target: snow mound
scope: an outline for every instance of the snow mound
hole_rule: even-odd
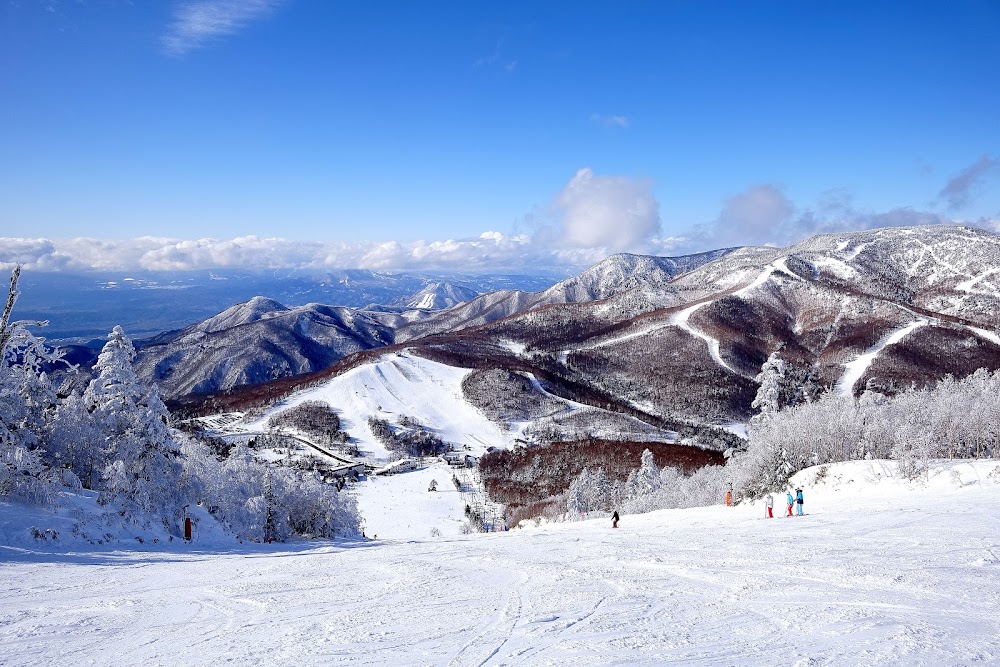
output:
[[[987,460],[965,461],[933,460],[928,462],[926,471],[912,479],[901,473],[899,462],[888,460],[871,460],[846,462],[815,466],[799,472],[790,481],[793,487],[809,488],[822,499],[838,498],[849,495],[870,495],[891,496],[904,494],[909,491],[924,491],[944,495],[972,487],[982,488],[1000,486],[1000,461]]]

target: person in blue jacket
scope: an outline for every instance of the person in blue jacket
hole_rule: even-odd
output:
[[[796,491],[795,502],[796,500],[796,512],[798,516],[803,516],[803,492],[801,488],[797,488]]]
[[[793,516],[793,511],[794,499],[791,492],[791,489],[787,489],[786,494],[787,512],[786,517],[790,517]]]

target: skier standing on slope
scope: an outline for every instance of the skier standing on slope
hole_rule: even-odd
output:
[[[612,516],[612,526],[613,528],[617,528],[618,522],[620,518],[618,513],[619,512],[615,511]]]
[[[801,488],[797,488],[796,492],[797,516],[803,516],[803,492]]]
[[[769,493],[765,499],[765,507],[766,509],[765,514],[765,518],[773,518],[773,506],[774,500],[773,495]]]
[[[793,516],[793,508],[794,500],[790,488],[786,492],[787,512],[786,517],[790,517]]]

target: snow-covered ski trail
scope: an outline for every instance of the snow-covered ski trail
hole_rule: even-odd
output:
[[[676,326],[693,336],[701,339],[706,342],[711,357],[717,364],[733,374],[740,374],[722,358],[720,350],[720,342],[715,338],[690,325],[689,319],[694,312],[713,302],[704,302],[684,309],[672,316],[669,321],[671,325]]]
[[[170,546],[159,550],[82,553],[0,548],[0,662],[6,667],[69,664],[108,666],[252,664],[303,667],[333,665],[568,665],[832,665],[993,664],[1000,660],[1000,541],[1000,475],[996,461],[933,463],[927,479],[918,486],[885,473],[894,463],[868,461],[826,466],[822,484],[815,469],[801,473],[810,517],[789,521],[759,519],[760,504],[708,507],[624,516],[616,531],[604,519],[477,536],[431,537],[319,544]]]
[[[743,374],[726,362],[721,355],[719,340],[691,325],[689,319],[693,313],[723,298],[730,296],[741,297],[767,282],[776,271],[795,279],[801,278],[789,269],[786,264],[787,258],[782,257],[766,266],[752,282],[743,287],[694,304],[675,313],[665,322],[659,322],[628,333],[584,346],[579,349],[588,350],[618,344],[642,337],[669,327],[676,327],[705,342],[711,357],[715,363],[729,372],[738,375]],[[559,352],[558,359],[562,365],[566,365],[568,357],[574,350],[564,350]]]
[[[1000,336],[995,332],[989,331],[978,327],[968,326],[967,328],[979,336],[988,340],[997,345],[1000,345]]]
[[[338,411],[345,428],[358,444],[360,450],[376,461],[387,459],[389,455],[384,445],[374,438],[366,424],[371,415],[394,421],[406,416],[431,429],[444,440],[458,445],[469,444],[474,446],[474,454],[483,451],[482,442],[497,447],[509,447],[512,438],[465,400],[462,391],[462,381],[471,370],[448,366],[403,351],[385,355],[375,362],[356,367],[319,386],[300,391],[279,406],[275,410],[292,407],[308,400],[323,400]],[[249,430],[261,430],[273,411],[244,427]],[[467,440],[469,433],[478,436],[472,441]]]
[[[852,397],[854,386],[865,373],[871,364],[886,347],[898,343],[915,330],[930,323],[929,318],[920,318],[890,332],[863,353],[844,365],[845,371],[834,387],[834,391],[839,397]]]

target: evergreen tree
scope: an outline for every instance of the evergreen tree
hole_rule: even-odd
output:
[[[785,391],[785,378],[787,367],[786,363],[774,351],[761,367],[761,372],[756,376],[755,380],[760,386],[751,406],[758,413],[751,419],[751,423],[759,423],[765,421],[772,415],[782,409],[786,405]]]
[[[27,328],[28,322],[12,322],[10,318],[18,295],[17,284],[20,272],[19,266],[12,272],[8,296],[0,318],[0,497],[35,504],[46,503],[60,477],[46,465],[41,454],[48,432],[48,420],[55,409],[56,397],[46,375],[41,369],[43,363],[58,360],[61,356],[47,350],[42,339],[35,337]]]
[[[154,386],[147,388],[138,379],[132,366],[135,354],[133,345],[120,326],[115,326],[95,365],[96,376],[84,391],[83,404],[90,414],[93,426],[92,456],[101,472],[99,502],[106,505],[114,503],[122,515],[140,524],[161,522],[166,529],[177,533],[184,502],[178,495],[181,472],[178,447],[168,426],[168,413]]]
[[[586,513],[589,509],[588,497],[591,480],[591,475],[588,468],[585,467],[580,474],[572,482],[567,492],[567,509],[570,513],[579,514]]]
[[[655,462],[653,454],[649,449],[645,449],[642,454],[641,459],[641,464],[636,476],[636,482],[638,494],[643,495],[650,495],[654,493],[659,489],[660,483],[660,471]]]

